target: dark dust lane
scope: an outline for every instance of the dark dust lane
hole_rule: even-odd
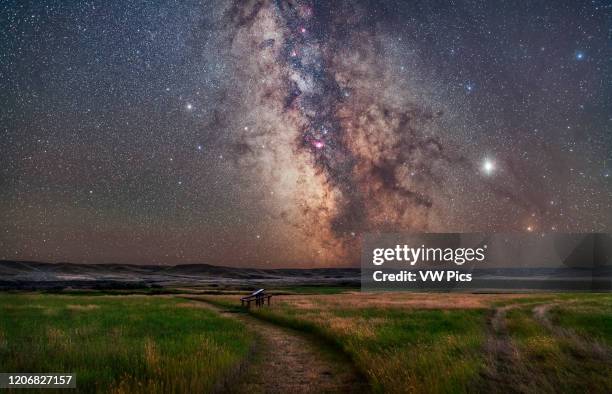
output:
[[[258,342],[254,356],[244,374],[228,391],[234,393],[361,393],[370,391],[368,385],[349,360],[341,355],[324,350],[309,338],[295,331],[283,328],[267,322],[262,321],[245,313],[234,313],[201,301],[202,305],[226,316],[241,321],[258,334]]]

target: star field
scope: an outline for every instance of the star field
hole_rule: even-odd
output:
[[[0,15],[0,258],[18,260],[158,264],[199,263],[263,267],[355,265],[358,261],[360,239],[363,233],[380,231],[453,232],[609,232],[612,227],[612,4],[608,1],[535,1],[520,7],[505,1],[464,1],[441,4],[398,1],[215,1],[171,2],[2,2]]]

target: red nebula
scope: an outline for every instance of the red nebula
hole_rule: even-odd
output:
[[[322,149],[325,145],[324,141],[320,140],[315,140],[313,143],[314,147],[317,149]]]

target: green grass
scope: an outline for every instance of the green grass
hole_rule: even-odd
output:
[[[40,294],[76,295],[85,296],[121,295],[134,295],[138,294],[145,295],[156,295],[175,294],[184,293],[175,289],[169,288],[154,287],[154,288],[119,289],[98,290],[92,289],[62,289],[41,291]],[[19,294],[18,292],[14,294]]]
[[[262,319],[311,334],[330,349],[346,353],[367,378],[376,392],[446,393],[483,392],[499,386],[500,381],[523,392],[603,393],[612,392],[612,294],[548,293],[518,297],[475,295],[460,295],[450,298],[435,294],[336,294],[336,288],[299,288],[289,289],[296,295],[273,297],[271,308],[251,308],[250,313]],[[239,322],[222,317],[186,299],[157,296],[96,295],[0,294],[0,370],[10,372],[76,372],[80,392],[207,392],[230,375],[249,352],[253,339]],[[487,345],[492,337],[507,341],[517,358],[506,367],[510,372],[490,377],[501,365]],[[231,310],[242,311],[238,295],[211,296],[189,295],[185,298],[204,299]],[[494,333],[488,323],[494,308],[508,305],[502,330]],[[550,306],[546,317],[550,324],[534,315],[534,307],[542,304]]]
[[[552,321],[559,326],[573,331],[590,341],[598,341],[602,342],[608,346],[612,347],[612,295],[602,295],[596,298],[586,297],[580,302],[576,303],[571,303],[556,307],[551,310]]]
[[[335,332],[345,349],[370,376],[376,390],[383,392],[395,392],[407,390],[414,392],[438,392],[442,393],[469,392],[476,382],[485,365],[479,354],[484,338],[482,327],[485,320],[483,310],[398,310],[362,309],[364,310],[337,311],[333,314],[340,318],[353,320],[356,325],[355,329],[344,332],[328,328],[331,334]],[[361,330],[358,326],[367,327],[365,334],[359,335]]]
[[[298,294],[339,294],[353,291],[359,291],[361,288],[354,286],[329,286],[307,285],[301,286],[291,286],[272,288],[270,292],[275,293]]]
[[[521,385],[524,392],[603,393],[612,392],[612,361],[599,344],[599,340],[610,342],[612,338],[612,311],[609,307],[610,295],[601,295],[595,298],[591,295],[575,295],[571,297],[565,295],[549,301],[559,303],[549,311],[553,329],[539,323],[532,313],[533,305],[520,307],[509,311],[507,317],[507,329],[520,357],[520,367],[517,373],[517,385]],[[603,308],[606,303],[608,308]]]
[[[76,373],[79,392],[208,392],[236,368],[248,353],[253,339],[238,322],[224,318],[206,309],[190,306],[187,300],[141,296],[84,296],[0,294],[0,369],[4,372],[67,372]]]
[[[273,300],[271,308],[251,308],[250,313],[264,320],[310,333],[348,354],[378,392],[454,393],[469,392],[485,392],[496,387],[514,388],[527,393],[552,392],[576,393],[588,391],[597,393],[612,392],[612,365],[610,357],[593,354],[591,347],[603,343],[609,345],[612,338],[612,294],[571,293],[561,294],[546,293],[510,298],[503,296],[488,298],[482,306],[467,309],[439,308],[413,306],[409,308],[401,305],[387,303],[388,295],[382,294],[371,296],[345,294],[312,296],[308,295],[281,297]],[[497,355],[487,347],[487,341],[505,334],[492,332],[487,318],[493,316],[493,308],[511,306],[506,314],[505,325],[508,340],[516,350],[516,365],[503,365],[507,360],[497,360]],[[533,308],[542,304],[551,306],[548,317],[554,326],[553,330],[534,316]],[[209,301],[226,308],[240,309],[237,297],[209,297]],[[423,299],[423,305],[440,299],[435,293]],[[419,295],[404,294],[406,304]],[[509,373],[498,375],[498,368],[513,370]],[[496,379],[506,379],[502,387]]]
[[[486,310],[481,309],[459,310],[422,310],[362,308],[332,308],[322,303],[317,308],[305,310],[297,309],[286,303],[281,303],[272,308],[251,309],[251,313],[264,320],[312,334],[332,346],[340,349],[349,356],[369,380],[375,392],[423,392],[452,393],[469,392],[478,385],[485,363],[481,351],[485,337]],[[210,297],[209,301],[226,308],[236,308],[235,301],[226,298]]]

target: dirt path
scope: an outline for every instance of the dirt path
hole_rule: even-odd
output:
[[[524,392],[525,388],[521,384],[521,377],[523,373],[517,348],[514,344],[508,333],[506,319],[506,315],[508,311],[520,305],[511,305],[500,307],[494,309],[488,321],[488,329],[486,345],[486,350],[488,354],[488,366],[486,376],[487,387],[483,388],[483,392],[504,393],[513,393]]]
[[[349,361],[345,357],[324,350],[310,339],[300,333],[277,326],[260,320],[245,313],[235,313],[213,305],[201,300],[196,300],[204,306],[225,316],[241,321],[258,334],[258,341],[252,363],[246,370],[245,375],[227,391],[233,393],[361,393],[369,391],[368,385]]]
[[[554,332],[557,328],[553,326],[552,322],[551,322],[548,314],[549,310],[559,304],[556,303],[551,303],[547,304],[536,305],[533,309],[533,315],[536,321],[537,321],[545,327],[550,330]]]

